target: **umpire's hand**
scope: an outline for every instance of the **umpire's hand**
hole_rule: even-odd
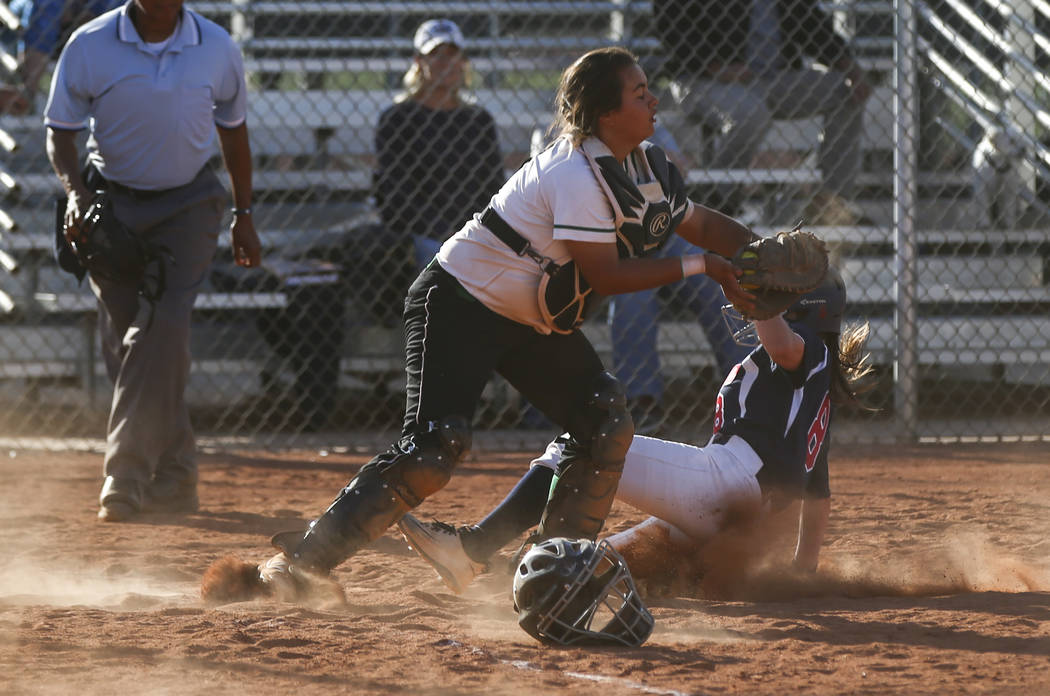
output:
[[[258,267],[261,262],[261,246],[250,214],[248,215],[235,215],[231,228],[231,243],[234,259],[237,265],[247,267]]]
[[[91,203],[91,195],[86,188],[70,192],[67,196],[66,208],[64,213],[63,230],[66,240],[70,245],[81,241],[81,223]]]

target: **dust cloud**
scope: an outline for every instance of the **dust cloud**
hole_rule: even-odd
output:
[[[766,553],[745,558],[738,552],[727,557],[724,565],[718,557],[706,557],[711,569],[700,581],[703,597],[710,599],[766,601],[811,597],[836,596],[857,598],[938,596],[978,592],[1037,592],[1050,590],[1050,567],[1027,560],[998,546],[981,529],[947,529],[939,538],[926,539],[921,545],[887,551],[877,556],[849,551],[825,550],[817,573],[805,573],[792,569],[781,553],[765,548]]]
[[[112,577],[99,573],[97,569],[50,568],[15,559],[0,567],[0,602],[7,605],[46,605],[58,607],[81,606],[130,608],[148,607],[160,603],[170,604],[176,600],[196,599],[188,597],[186,587],[182,584],[160,582],[155,579],[123,575]]]

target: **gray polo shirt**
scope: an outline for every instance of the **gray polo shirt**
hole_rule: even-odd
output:
[[[172,188],[190,182],[215,152],[215,124],[227,128],[239,126],[246,119],[246,87],[240,51],[225,29],[184,7],[175,33],[159,56],[149,51],[128,16],[131,0],[124,6],[104,14],[80,27],[71,37],[58,60],[45,113],[46,126],[64,131],[90,128],[89,159],[106,178],[129,187],[153,190]]]

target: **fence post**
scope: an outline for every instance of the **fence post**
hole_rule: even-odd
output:
[[[614,10],[610,12],[610,40],[619,45],[630,46],[631,39],[633,38],[632,33],[631,21],[628,15],[630,0],[613,0],[613,5],[620,6],[624,8],[623,10]]]
[[[915,232],[917,193],[917,151],[916,142],[918,123],[915,112],[918,102],[917,91],[916,24],[913,0],[894,0],[895,31],[894,52],[894,193],[895,305],[893,322],[897,340],[894,361],[894,400],[896,433],[899,440],[914,441],[917,437],[918,374],[916,303],[916,246]]]
[[[1005,60],[1004,75],[1008,82],[1017,88],[1007,96],[1006,106],[1010,122],[1014,124],[1019,132],[1035,135],[1041,130],[1029,103],[1018,97],[1017,92],[1022,91],[1028,94],[1037,94],[1030,75],[1021,61],[1009,58]],[[1037,52],[1036,39],[1032,32],[1019,30],[1011,31],[1007,30],[1004,34],[1004,39],[1016,55],[1025,57],[1030,64],[1039,65],[1039,58]],[[1012,13],[1024,21],[1024,26],[1036,27],[1038,19],[1035,10],[1034,3],[1029,0],[1019,0],[1014,3]],[[1027,166],[1022,168],[1020,174],[1024,181],[1025,187],[1030,191],[1036,191],[1036,169]]]
[[[231,35],[244,55],[245,60],[249,57],[247,54],[248,44],[253,37],[253,31],[251,15],[251,0],[232,0],[232,4],[234,8],[230,19]]]

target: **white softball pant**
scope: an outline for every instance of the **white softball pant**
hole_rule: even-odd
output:
[[[712,444],[702,447],[636,435],[628,451],[616,498],[668,523],[678,532],[693,542],[704,542],[723,528],[730,513],[745,510],[761,511],[762,495],[756,476],[763,464],[752,448],[741,438],[734,436],[724,445]],[[556,468],[561,458],[563,445],[554,440],[532,465]]]

